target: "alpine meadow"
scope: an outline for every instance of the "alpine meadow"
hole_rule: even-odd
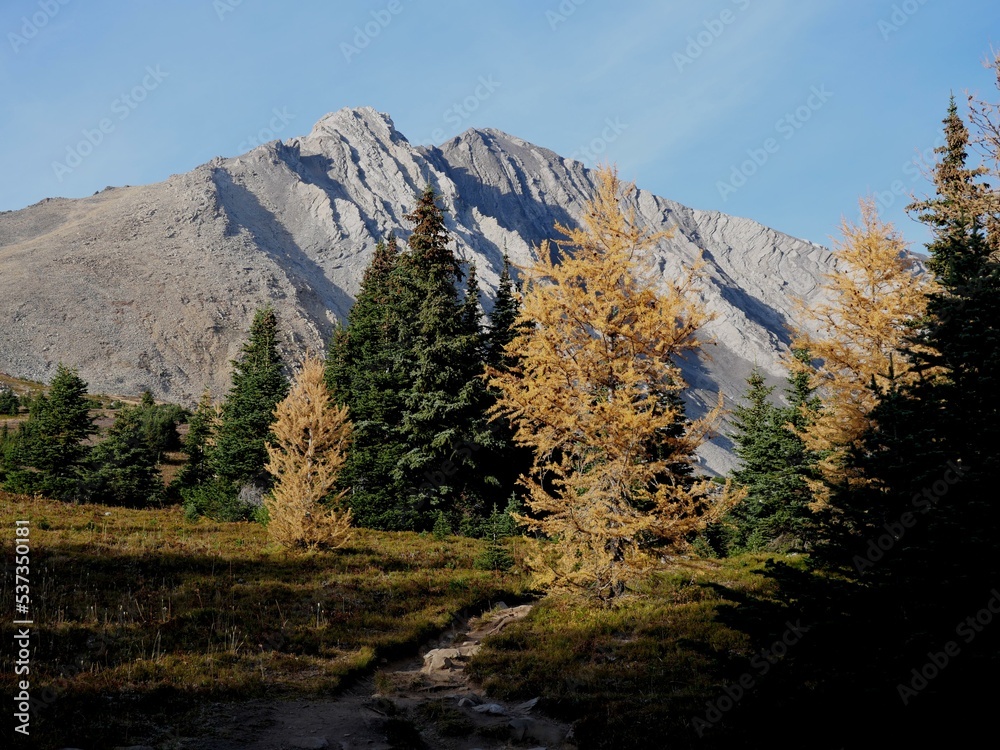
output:
[[[420,5],[402,0],[338,3],[201,2],[121,7],[17,0],[0,12],[9,133],[0,203],[0,477],[3,745],[17,750],[521,750],[959,747],[993,737],[1000,628],[1000,52],[989,46],[1000,12],[989,1],[874,3],[862,9],[820,4],[585,2]]]

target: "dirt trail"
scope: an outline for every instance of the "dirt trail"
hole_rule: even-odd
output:
[[[536,707],[537,699],[514,706],[490,699],[465,675],[464,667],[483,639],[527,615],[532,605],[499,607],[478,617],[461,620],[440,636],[423,645],[417,655],[384,666],[375,676],[366,677],[332,699],[277,701],[262,700],[232,704],[218,704],[205,708],[205,725],[211,728],[211,736],[179,738],[170,746],[172,750],[400,750],[422,748],[449,750],[498,750],[502,748],[533,748],[537,750],[574,750],[571,726],[543,717]]]

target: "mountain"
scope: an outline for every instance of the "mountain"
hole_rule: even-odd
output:
[[[459,254],[477,263],[483,285],[495,288],[505,249],[515,264],[527,264],[541,241],[555,236],[554,223],[574,224],[594,188],[594,174],[581,164],[494,129],[472,129],[438,147],[413,146],[394,126],[390,118],[369,108],[340,110],[321,119],[307,136],[265,144],[234,158],[220,158],[158,184],[107,189],[85,199],[47,199],[25,209],[0,213],[0,372],[47,382],[60,361],[78,368],[94,392],[137,393],[148,388],[158,397],[191,404],[207,386],[220,398],[255,308],[269,301],[276,306],[292,357],[307,347],[321,352],[336,320],[345,317],[376,242],[391,230],[405,238],[410,225],[403,219],[428,181],[440,191]],[[796,297],[811,297],[835,264],[828,250],[745,219],[689,208],[639,189],[631,199],[639,218],[654,230],[673,228],[674,236],[659,245],[652,259],[665,278],[701,257],[705,262],[704,302],[717,318],[704,330],[710,360],[684,363],[694,415],[713,403],[720,389],[730,402],[742,391],[746,374],[755,364],[777,379]],[[722,438],[701,452],[707,468],[722,471],[732,460]]]

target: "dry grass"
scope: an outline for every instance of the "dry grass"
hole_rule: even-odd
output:
[[[563,719],[579,722],[575,732],[586,748],[708,747],[692,728],[692,718],[704,714],[706,702],[721,696],[725,685],[752,669],[750,661],[764,645],[780,635],[783,628],[778,584],[762,574],[767,557],[750,555],[726,560],[679,559],[663,567],[646,586],[643,597],[635,597],[614,608],[601,608],[572,597],[548,597],[527,617],[486,642],[469,669],[497,697],[518,701],[542,696],[544,709]],[[760,601],[776,609],[759,619],[751,611]],[[800,559],[787,558],[798,567]]]
[[[221,697],[328,693],[378,658],[408,649],[445,625],[458,612],[523,590],[522,578],[473,570],[473,560],[483,549],[479,541],[453,537],[443,542],[411,533],[359,532],[349,549],[296,555],[269,545],[265,528],[245,523],[187,522],[180,508],[134,510],[93,505],[76,506],[0,493],[0,520],[5,560],[11,560],[14,520],[31,520],[31,585],[33,630],[32,693],[40,698],[43,686],[51,687],[56,699],[39,709],[32,726],[36,732],[74,742],[118,742],[123,728],[152,716],[152,704],[168,706],[175,697],[190,705],[192,696]],[[0,611],[13,612],[13,568],[4,571]],[[3,690],[12,688],[13,675],[4,650]],[[8,618],[0,626],[3,639],[9,643],[14,630]]]

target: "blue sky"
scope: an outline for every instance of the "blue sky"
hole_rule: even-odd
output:
[[[264,140],[305,134],[323,114],[348,106],[370,105],[388,114],[412,143],[439,142],[469,127],[495,127],[584,162],[612,161],[637,185],[690,206],[746,216],[793,235],[829,245],[843,216],[856,217],[858,197],[874,191],[884,212],[918,248],[926,233],[902,211],[909,193],[928,189],[912,161],[936,144],[950,91],[1000,97],[981,61],[1000,40],[1000,4],[993,0],[718,0],[681,2],[644,0],[343,0],[4,0],[0,9],[0,166],[0,210],[18,209],[48,196],[86,196],[106,186],[155,182],[219,156],[233,156]]]

